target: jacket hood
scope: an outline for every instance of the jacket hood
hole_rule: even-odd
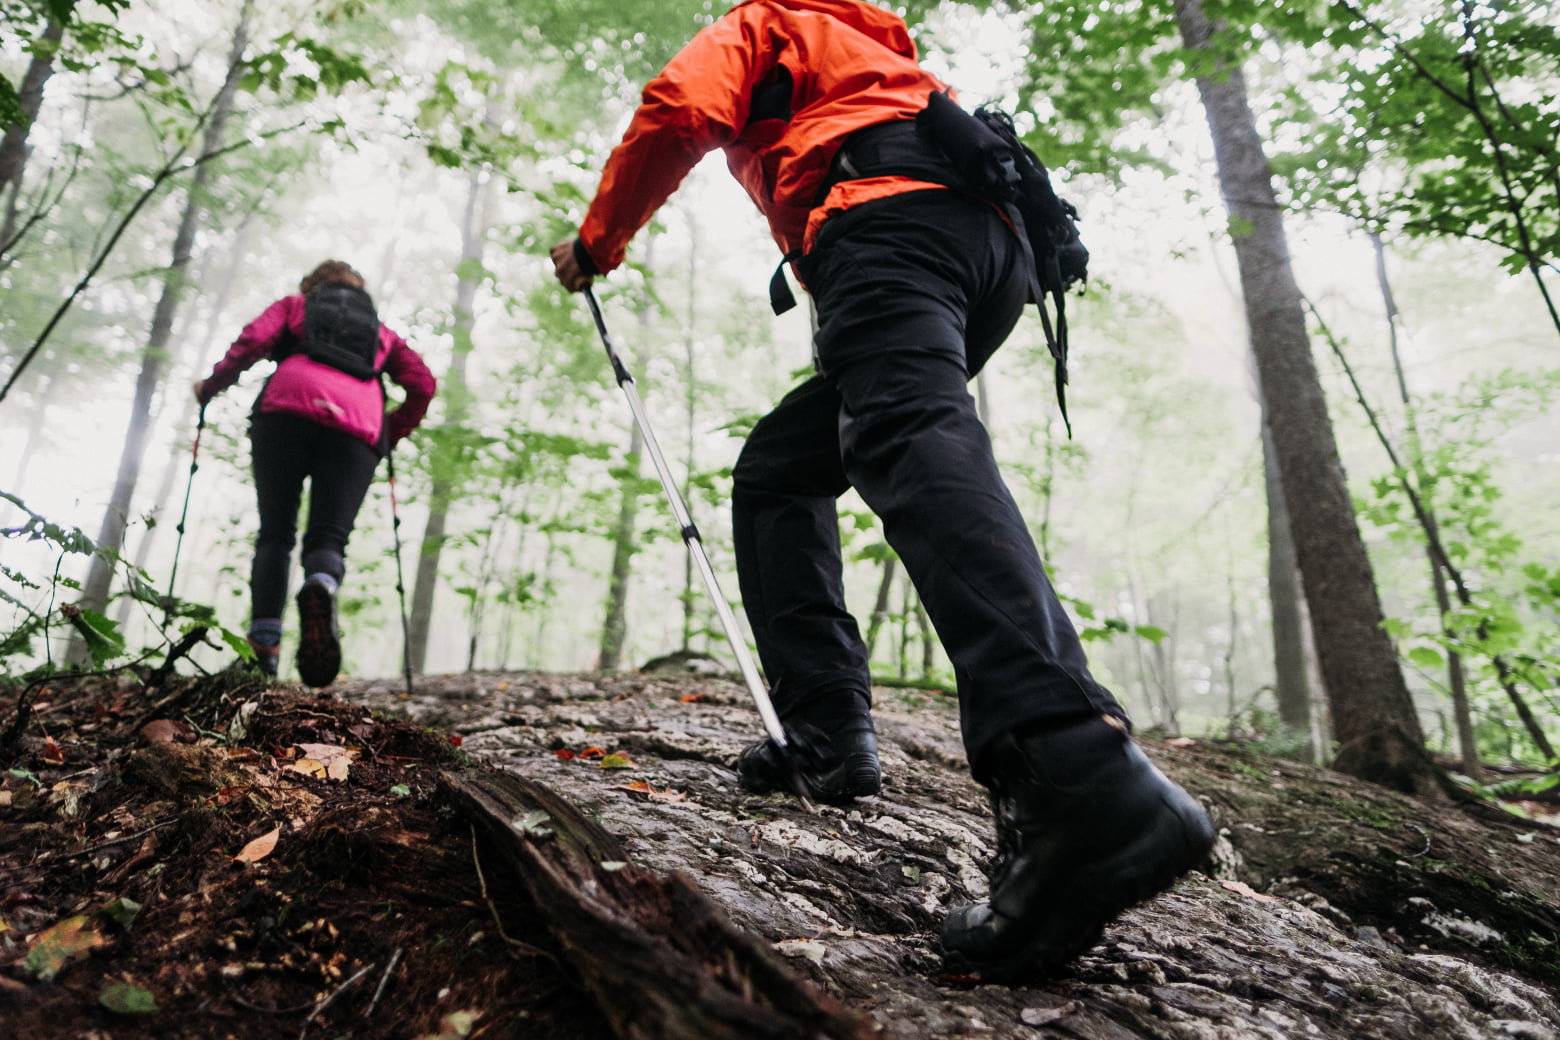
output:
[[[819,13],[832,17],[846,24],[893,51],[913,60],[917,59],[917,49],[904,21],[893,12],[861,0],[744,0],[744,3],[762,2],[786,9]]]

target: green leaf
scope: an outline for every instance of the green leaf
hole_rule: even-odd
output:
[[[1444,666],[1445,659],[1441,652],[1431,647],[1416,647],[1408,652],[1407,659],[1416,666],[1427,670],[1438,669]]]
[[[157,1012],[159,1008],[152,994],[148,991],[127,983],[115,983],[103,990],[99,997],[99,1003],[108,1010],[120,1015],[148,1014]]]
[[[58,922],[40,935],[24,960],[24,967],[42,981],[51,981],[69,961],[105,944],[105,939],[96,929],[90,917],[77,915]]]
[[[1136,634],[1149,641],[1157,645],[1168,636],[1168,632],[1160,627],[1145,625],[1143,626],[1135,626],[1133,630]]]
[[[95,667],[100,667],[107,661],[125,653],[125,640],[116,622],[99,613],[85,608],[68,615],[72,625],[83,639]]]
[[[114,900],[102,909],[102,913],[117,924],[122,930],[129,931],[136,917],[142,908],[140,904],[126,897],[121,897]]]
[[[411,794],[411,790],[409,786],[405,784],[396,784],[391,787],[389,793],[397,797],[406,797]]]

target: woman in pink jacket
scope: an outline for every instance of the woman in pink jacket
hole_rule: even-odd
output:
[[[243,372],[264,358],[278,362],[251,411],[250,437],[260,524],[251,576],[252,615],[248,636],[261,670],[273,677],[277,672],[289,568],[303,483],[310,479],[309,511],[300,558],[305,579],[297,597],[301,632],[296,662],[303,682],[317,688],[331,683],[340,669],[341,657],[335,603],[345,571],[345,547],[378,461],[422,421],[437,384],[421,357],[396,333],[379,322],[361,276],[349,264],[333,260],[322,263],[300,282],[299,293],[276,301],[248,325],[207,378],[194,384],[202,405],[234,383]],[[381,373],[405,390],[404,403],[386,415]]]

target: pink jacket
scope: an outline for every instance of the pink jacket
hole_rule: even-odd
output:
[[[370,444],[379,444],[382,426],[387,425],[390,445],[408,435],[421,421],[436,390],[436,380],[420,356],[399,335],[381,323],[377,366],[406,393],[404,402],[387,416],[379,380],[360,380],[298,352],[283,357],[261,394],[260,412],[293,414],[350,434]],[[290,330],[294,342],[301,345],[304,331],[306,297],[297,293],[277,301],[246,326],[203,384],[203,397],[207,400],[234,384],[244,371],[272,354]]]

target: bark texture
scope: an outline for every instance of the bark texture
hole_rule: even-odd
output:
[[[1222,836],[1205,868],[1107,927],[1103,940],[1058,977],[1002,987],[944,973],[935,933],[949,906],[983,897],[995,843],[984,792],[967,775],[952,697],[880,687],[873,694],[886,780],[881,795],[808,813],[790,796],[747,796],[735,783],[734,758],[760,729],[741,682],[689,674],[478,674],[427,678],[409,699],[392,679],[339,689],[339,695],[457,733],[488,776],[462,811],[477,811],[492,842],[509,842],[513,881],[532,890],[570,962],[623,1036],[724,1036],[755,1012],[832,1024],[822,993],[900,1040],[995,1037],[1089,1040],[1359,1040],[1542,1038],[1560,1037],[1559,968],[1549,939],[1560,930],[1560,830],[1502,813],[1409,797],[1329,771],[1201,741],[1144,742],[1147,753],[1207,806]],[[748,939],[782,959],[799,983],[781,983]],[[491,889],[501,866],[483,854]]]
[[[1328,695],[1338,747],[1334,765],[1343,772],[1408,791],[1430,793],[1439,785],[1391,640],[1382,627],[1383,617],[1370,563],[1357,524],[1308,337],[1301,295],[1294,277],[1278,202],[1239,66],[1225,65],[1218,76],[1201,76],[1196,82],[1211,131],[1221,184],[1228,210],[1249,328],[1313,628],[1320,672]],[[1213,54],[1214,30],[1198,0],[1176,0],[1176,14],[1184,42],[1191,51]]]
[[[446,440],[435,447],[428,516],[419,548],[408,625],[406,656],[412,673],[422,674],[425,666],[442,553],[446,542],[449,510],[460,489],[466,459],[458,440],[471,408],[466,369],[473,348],[474,304],[480,277],[472,272],[480,265],[485,245],[487,182],[480,173],[473,173],[468,182],[468,193],[461,230],[462,249],[454,310],[453,347],[450,366],[440,386],[447,405],[440,433]]]

